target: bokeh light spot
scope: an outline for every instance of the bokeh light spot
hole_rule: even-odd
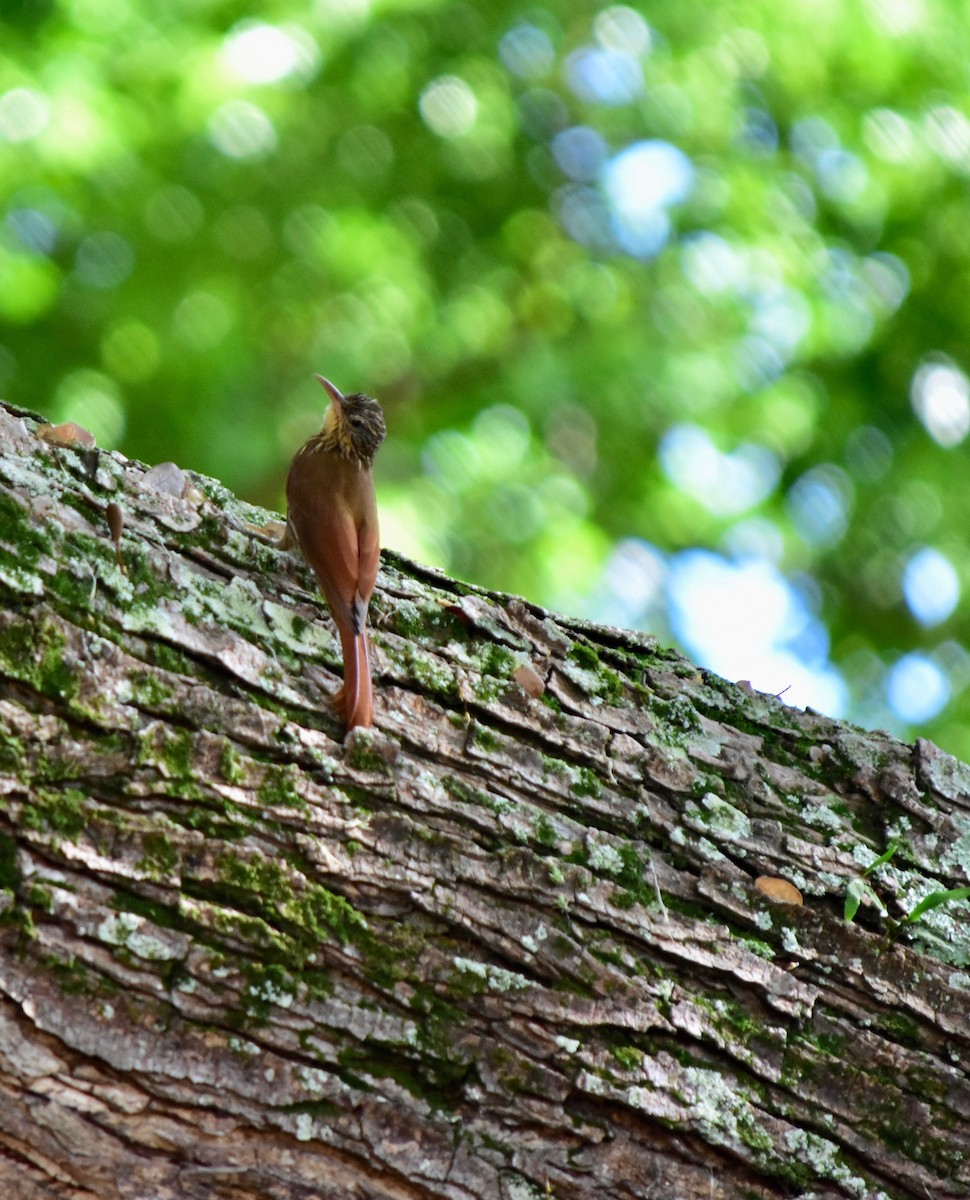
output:
[[[791,141],[796,154],[812,166],[820,154],[838,149],[839,145],[838,135],[832,125],[822,117],[810,116],[796,122],[791,132]]]
[[[426,442],[422,454],[422,462],[426,474],[451,494],[460,494],[468,481],[478,476],[480,459],[478,442],[455,430],[447,429],[431,436]]]
[[[58,226],[51,217],[35,208],[24,207],[10,209],[5,220],[7,226],[23,247],[41,255],[49,255],[56,245],[58,238]]]
[[[618,542],[607,562],[604,573],[604,582],[614,602],[620,609],[618,619],[629,625],[639,624],[647,611],[659,601],[666,578],[666,564],[658,549],[641,539],[627,538]]]
[[[866,8],[875,24],[891,35],[900,36],[913,32],[923,24],[927,17],[925,0],[867,0]]]
[[[902,588],[905,600],[914,617],[924,626],[934,626],[947,619],[955,609],[960,597],[960,585],[957,573],[949,559],[939,551],[931,547],[924,547],[910,557],[903,571]]]
[[[569,112],[561,97],[550,89],[536,87],[522,94],[518,102],[520,124],[524,133],[539,142],[544,141],[569,125]]]
[[[574,126],[555,135],[551,145],[553,155],[562,172],[573,180],[583,182],[591,182],[595,180],[608,154],[608,145],[601,134],[585,126]]]
[[[422,118],[430,129],[439,136],[448,139],[459,137],[466,133],[474,126],[478,111],[478,104],[474,93],[469,85],[457,76],[447,75],[433,80],[422,92],[419,102],[419,108]]]
[[[302,30],[276,27],[262,22],[248,20],[239,23],[230,30],[223,44],[222,52],[227,65],[240,78],[252,84],[273,83],[294,75],[304,80],[311,78],[319,66],[319,50],[312,38]]]
[[[481,450],[483,462],[490,463],[495,474],[506,474],[508,470],[524,460],[530,447],[531,433],[529,423],[521,411],[509,405],[497,405],[486,409],[476,416],[472,427]]]
[[[580,476],[589,476],[596,467],[597,459],[597,425],[588,410],[577,404],[565,404],[554,407],[549,415],[546,433],[546,442],[550,452]]]
[[[868,171],[863,161],[855,155],[840,148],[823,149],[815,159],[815,168],[821,191],[831,199],[845,203],[851,203],[858,200],[864,193],[868,184]]]
[[[265,216],[260,209],[245,204],[224,210],[213,223],[213,232],[216,242],[225,253],[236,259],[247,261],[257,259],[266,254],[272,245],[273,235]]]
[[[862,265],[862,275],[872,298],[884,311],[891,312],[898,308],[906,297],[910,288],[910,273],[905,264],[896,255],[879,252],[866,258]]]
[[[875,483],[884,478],[892,465],[893,457],[893,445],[887,434],[880,429],[871,425],[862,425],[853,430],[846,440],[845,459],[850,472],[862,483]]]
[[[173,317],[173,331],[178,339],[191,348],[197,350],[207,350],[216,346],[227,336],[232,324],[232,316],[226,304],[216,296],[203,290],[188,295],[178,304]]]
[[[911,124],[905,117],[893,110],[885,108],[876,108],[867,114],[863,123],[863,137],[868,148],[878,157],[887,162],[894,163],[904,163],[913,156],[916,146],[916,139]]]
[[[744,256],[718,235],[704,231],[685,239],[682,256],[684,273],[693,286],[704,295],[716,295],[740,288],[749,276]]]
[[[0,98],[0,137],[15,144],[28,141],[42,133],[49,121],[50,111],[47,99],[37,90],[25,87],[18,87],[5,92]]]
[[[798,479],[788,492],[787,503],[794,525],[806,542],[819,547],[829,547],[840,541],[846,530],[854,498],[854,489],[848,474],[832,464],[822,464],[809,470]]]
[[[651,48],[651,31],[646,21],[641,14],[627,6],[617,5],[605,9],[598,13],[594,20],[593,27],[596,40],[605,50],[632,57],[639,57],[648,53]]]
[[[502,38],[499,44],[499,55],[502,62],[509,71],[520,78],[528,80],[540,79],[549,73],[555,61],[555,54],[553,46],[547,34],[536,26],[529,24],[521,24],[508,31]]]
[[[609,160],[602,171],[602,184],[615,218],[618,239],[623,249],[638,257],[647,257],[657,253],[665,243],[669,234],[668,208],[683,201],[689,193],[693,182],[693,167],[685,154],[672,144],[657,140],[635,142]]]
[[[113,376],[126,382],[142,382],[153,375],[160,362],[160,347],[155,333],[146,324],[134,319],[123,319],[110,327],[102,342],[101,351],[103,364]]]
[[[637,98],[643,90],[643,73],[639,62],[625,54],[592,46],[585,46],[568,57],[566,67],[567,79],[570,87],[581,100],[617,106],[628,104]]]
[[[269,155],[275,150],[277,143],[276,130],[271,120],[261,107],[247,101],[237,99],[226,102],[213,113],[208,123],[208,135],[211,142],[220,152],[228,157],[239,159],[261,158]]]
[[[360,126],[348,130],[342,134],[337,144],[337,160],[340,167],[349,175],[363,182],[380,178],[388,172],[394,163],[395,154],[392,140],[381,130],[373,126]]]
[[[784,694],[784,702],[798,706],[811,706],[833,716],[841,715],[846,703],[845,686],[837,671],[827,662],[827,638],[821,622],[810,612],[803,598],[772,564],[754,559],[732,563],[708,551],[686,551],[673,557],[668,568],[667,589],[672,631],[699,662],[729,679],[748,679],[757,689]]]
[[[658,453],[661,466],[670,481],[695,498],[713,513],[720,515],[737,515],[749,509],[771,494],[779,479],[780,467],[776,454],[764,446],[748,443],[740,445],[732,453],[723,453],[714,445],[706,431],[695,425],[687,423],[669,428],[661,440]]]
[[[970,162],[970,122],[964,114],[952,106],[942,105],[930,109],[925,118],[925,127],[927,140],[932,149],[941,157],[964,167]]]
[[[89,235],[79,244],[75,258],[75,274],[80,281],[95,288],[108,289],[118,286],[131,274],[134,266],[134,252],[128,241],[112,231],[101,231]]]
[[[600,249],[607,249],[613,245],[611,214],[601,193],[592,187],[578,184],[573,184],[558,190],[553,197],[553,203],[560,221],[567,234],[579,244]]]
[[[493,530],[512,543],[522,543],[533,538],[540,529],[544,513],[540,499],[533,487],[524,483],[508,482],[497,487],[486,499],[485,513]]]
[[[946,674],[930,657],[921,652],[914,652],[905,655],[896,661],[890,669],[886,681],[886,693],[889,705],[897,717],[908,724],[915,725],[925,723],[938,715],[949,701],[951,690]]]
[[[970,431],[970,384],[965,374],[954,365],[938,361],[923,363],[915,372],[911,392],[911,401],[916,414],[933,440],[943,447],[952,447],[962,442]]]

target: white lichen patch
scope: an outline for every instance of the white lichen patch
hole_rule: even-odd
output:
[[[851,856],[854,861],[864,869],[868,869],[871,864],[876,861],[879,856],[872,848],[863,843],[855,843],[851,849]]]
[[[624,863],[617,849],[613,846],[606,843],[594,843],[589,850],[589,865],[593,870],[600,871],[613,876],[619,875],[623,871]]]
[[[759,1124],[759,1114],[746,1096],[734,1087],[717,1071],[691,1067],[684,1070],[684,1077],[691,1090],[690,1110],[692,1122],[707,1140],[720,1145],[744,1145],[756,1150],[768,1151],[773,1143],[771,1137]]]
[[[265,979],[258,984],[252,985],[247,989],[247,994],[252,998],[261,1002],[271,1003],[283,1008],[290,1008],[295,998],[293,993],[278,986],[271,980]]]
[[[274,640],[296,654],[305,655],[315,652],[329,652],[333,649],[335,638],[333,633],[323,621],[308,621],[286,607],[265,599],[262,604],[262,611]],[[295,629],[299,623],[299,632]]]
[[[591,1095],[605,1095],[607,1092],[607,1082],[600,1076],[588,1071],[581,1071],[578,1075],[576,1081],[576,1086]]]
[[[539,925],[533,934],[526,934],[522,939],[522,946],[531,954],[535,955],[538,951],[540,944],[546,940],[548,936],[548,931],[545,925]]]
[[[504,992],[527,989],[530,985],[529,981],[518,973],[499,967],[474,960],[456,956],[453,960],[454,966],[460,971],[474,975],[483,981],[490,990]]]
[[[862,1198],[871,1195],[866,1181],[852,1173],[842,1160],[838,1146],[830,1140],[800,1128],[785,1132],[785,1146],[795,1158],[809,1168],[817,1177],[835,1182],[851,1195]]]
[[[327,1072],[315,1067],[297,1067],[295,1074],[296,1078],[306,1091],[314,1095],[320,1095],[327,1091],[330,1083],[330,1077]]]
[[[39,575],[11,565],[0,566],[0,582],[14,591],[26,594],[39,595],[44,592],[44,583]]]
[[[961,835],[940,854],[940,862],[943,869],[947,871],[957,870],[962,873],[964,877],[970,878],[970,822],[958,814],[954,813],[951,818],[956,828],[961,830]]]
[[[717,835],[725,839],[751,838],[751,822],[745,814],[723,798],[710,791],[701,796],[700,805],[708,815],[706,823],[713,836]]]
[[[179,935],[143,932],[144,920],[135,914],[123,912],[107,916],[98,927],[97,934],[101,941],[111,945],[123,946],[132,953],[147,961],[170,961],[184,956],[188,940]]]
[[[168,961],[183,957],[184,948],[165,943],[161,938],[152,935],[141,933],[133,933],[128,939],[126,947],[140,958],[150,961]]]
[[[954,966],[961,967],[970,965],[970,937],[967,920],[970,909],[966,900],[954,898],[947,898],[937,905],[924,911],[913,921],[907,924],[907,931],[919,942],[930,948],[935,957]],[[924,899],[939,894],[941,890],[937,881],[910,876],[905,892],[905,909],[911,914]]]
[[[815,888],[822,894],[838,894],[844,891],[846,884],[845,876],[829,871],[821,871],[816,875]],[[804,893],[806,889],[793,878],[792,882]]]
[[[710,862],[723,862],[727,861],[726,856],[707,837],[701,837],[694,843],[695,847],[706,860]]]
[[[602,704],[602,698],[596,694],[603,688],[603,678],[593,670],[584,668],[569,660],[564,662],[557,664],[557,668],[568,680],[576,685],[584,694],[588,703],[594,706]]]
[[[627,1103],[634,1108],[652,1113],[656,1106],[656,1093],[654,1089],[640,1085],[634,1085],[627,1089],[625,1095]]]
[[[102,921],[98,928],[98,936],[102,941],[115,945],[124,945],[128,937],[142,924],[142,919],[131,913],[122,912],[118,914],[113,914]]]
[[[216,661],[242,681],[286,703],[303,704],[305,699],[280,679],[280,673],[270,656],[258,646],[231,631],[230,609],[221,610],[214,604],[204,612],[191,593],[187,592],[176,602],[161,598],[153,604],[124,609],[122,615],[123,626],[126,631],[141,634],[147,633]]]
[[[271,632],[263,613],[263,596],[252,580],[241,576],[233,576],[228,585],[210,580],[194,570],[184,570],[179,581],[190,586],[199,617],[208,612],[217,617],[222,625],[238,625],[258,636],[266,636]]]
[[[522,1177],[515,1177],[505,1179],[505,1192],[510,1200],[542,1200],[544,1193],[536,1186]],[[550,1194],[546,1191],[545,1195]]]
[[[533,822],[526,813],[512,802],[499,801],[495,804],[494,808],[502,829],[506,830],[516,841],[523,845],[528,845],[531,841],[534,834],[534,826]]]
[[[805,796],[806,797],[789,796],[785,798],[797,808],[800,816],[806,825],[828,832],[840,832],[844,827],[844,820],[829,807],[825,797]]]
[[[886,829],[888,841],[902,841],[909,837],[913,830],[913,824],[909,816],[901,816],[887,825]],[[922,845],[929,849],[934,849],[938,840],[936,833],[927,833],[922,836]]]
[[[922,774],[929,786],[942,795],[949,798],[970,795],[970,764],[963,763],[950,754],[934,746],[928,747],[924,742],[919,756]]]

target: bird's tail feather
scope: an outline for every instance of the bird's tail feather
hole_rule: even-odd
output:
[[[349,730],[357,726],[370,727],[373,722],[373,697],[366,629],[355,636],[351,631],[340,628],[340,634],[344,667],[344,683],[331,699],[331,703]]]

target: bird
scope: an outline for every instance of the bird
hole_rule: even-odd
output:
[[[329,701],[348,729],[372,726],[374,709],[366,627],[368,607],[376,582],[380,553],[378,517],[371,467],[387,432],[382,406],[375,399],[360,392],[344,396],[326,377],[315,375],[331,399],[320,430],[300,447],[293,458],[286,481],[287,522],[280,548],[298,547],[313,569],[340,636],[344,670],[343,684]]]

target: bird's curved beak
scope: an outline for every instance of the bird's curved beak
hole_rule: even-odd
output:
[[[342,393],[327,379],[318,373],[315,377],[325,389],[333,402],[342,407],[344,400]]]

